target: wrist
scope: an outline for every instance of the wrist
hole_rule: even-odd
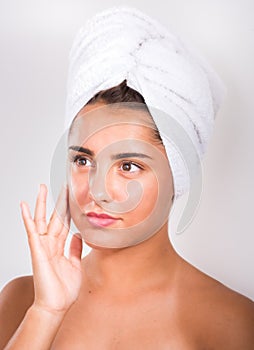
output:
[[[50,319],[51,320],[61,321],[64,317],[67,311],[68,310],[53,310],[48,308],[34,303],[29,309],[29,314],[34,314],[35,316],[39,316]]]

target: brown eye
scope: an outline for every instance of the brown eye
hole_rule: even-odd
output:
[[[135,164],[132,162],[125,162],[121,165],[121,169],[126,172],[130,172],[130,173],[141,170],[141,167],[136,164]]]
[[[83,156],[77,155],[79,156],[75,156],[73,160],[72,161],[72,162],[77,164],[77,166],[82,167],[87,167],[92,165],[91,161],[85,157]]]
[[[131,167],[131,164],[129,163],[125,163],[124,165],[123,163],[122,169],[125,171],[130,171]]]
[[[77,164],[83,166],[87,165],[87,159],[85,158],[80,158],[77,160]]]

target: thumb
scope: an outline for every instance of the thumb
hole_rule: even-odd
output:
[[[69,256],[69,257],[71,261],[76,267],[80,266],[81,257],[82,253],[82,249],[83,243],[80,233],[77,233],[73,235],[70,243]]]

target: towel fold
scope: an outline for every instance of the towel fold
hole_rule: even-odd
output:
[[[96,14],[79,30],[74,40],[69,57],[69,67],[67,89],[65,129],[69,127],[73,119],[80,110],[97,92],[116,86],[126,79],[127,85],[142,94],[163,140],[173,175],[175,195],[175,200],[190,188],[190,163],[187,162],[189,147],[182,152],[182,146],[176,145],[172,138],[169,118],[173,119],[189,137],[198,156],[202,158],[207,148],[208,143],[213,131],[215,117],[225,95],[226,89],[221,79],[205,59],[198,54],[196,50],[182,41],[178,36],[154,19],[134,7],[122,6],[115,6]],[[156,113],[155,108],[164,113]]]

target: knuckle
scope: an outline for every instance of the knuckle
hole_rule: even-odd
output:
[[[44,218],[35,218],[35,222],[38,223],[45,223],[46,221],[46,219]]]

